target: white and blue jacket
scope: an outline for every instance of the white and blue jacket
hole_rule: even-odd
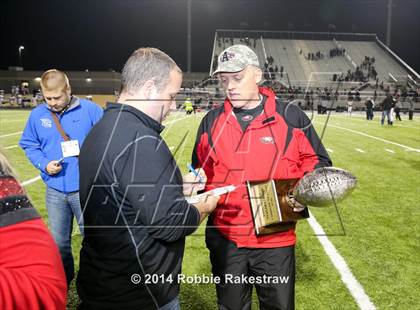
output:
[[[65,158],[62,164],[63,169],[57,175],[49,175],[46,171],[46,167],[51,160],[58,160],[63,157],[61,148],[61,144],[64,140],[60,134],[52,118],[51,111],[46,103],[45,103],[32,110],[21,138],[19,144],[33,165],[41,171],[41,177],[46,185],[61,192],[67,193],[74,192],[79,190],[79,172],[78,157],[69,157]],[[62,127],[71,140],[78,140],[79,147],[81,147],[85,138],[91,129],[101,118],[103,114],[103,109],[93,102],[72,96],[69,108],[63,114],[56,113]]]

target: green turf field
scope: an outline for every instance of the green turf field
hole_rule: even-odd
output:
[[[351,118],[345,115],[331,115],[323,139],[324,144],[329,151],[335,166],[344,168],[355,174],[359,180],[358,187],[348,199],[338,205],[338,208],[310,209],[325,231],[327,236],[341,255],[377,309],[419,309],[420,299],[418,292],[420,285],[420,270],[418,266],[420,254],[420,118],[409,122],[406,116],[392,127],[380,126],[378,114],[372,122],[368,122],[355,112]],[[301,221],[297,230],[298,240],[296,253],[297,259],[296,309],[355,309],[359,308],[307,221]],[[16,147],[29,112],[1,110],[0,115],[0,145],[10,160],[22,182],[36,177],[38,173],[27,160],[22,150]],[[188,116],[182,113],[173,113],[165,122],[170,124],[162,134],[174,153],[182,172],[186,172],[186,163],[189,162],[197,128],[203,114]],[[187,241],[182,273],[189,275],[200,274],[210,274],[211,269],[203,235],[204,230],[201,226]],[[216,309],[215,290],[212,285],[196,284],[183,284],[181,288],[181,309]],[[47,222],[44,198],[44,184],[39,180],[26,186],[30,197]],[[81,238],[76,233],[73,242],[73,251],[77,267]],[[78,302],[74,284],[69,292],[69,308],[73,310]],[[315,116],[314,124],[320,135],[327,116]],[[258,301],[254,298],[254,309],[258,309]]]

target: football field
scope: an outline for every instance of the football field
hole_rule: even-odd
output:
[[[360,111],[350,117],[345,114],[313,115],[313,123],[332,159],[333,165],[351,171],[358,179],[358,186],[348,198],[334,207],[319,209],[311,208],[312,219],[299,222],[297,226],[296,267],[296,309],[419,309],[420,301],[420,264],[420,118],[408,121],[408,115],[403,115],[403,120],[391,126],[380,126],[380,116],[376,114],[373,121],[366,121]],[[0,146],[10,161],[36,208],[48,223],[45,205],[45,186],[38,177],[38,170],[33,167],[17,144],[30,112],[19,110],[0,110]],[[187,116],[180,112],[173,112],[165,122],[166,128],[162,135],[172,151],[183,174],[187,172],[187,163],[191,161],[191,154],[195,139],[196,131],[203,114]],[[204,223],[195,233],[187,238],[182,272],[187,275],[211,274],[211,268],[204,240]],[[212,284],[181,284],[181,309],[217,309],[215,289]],[[73,240],[73,250],[77,270],[81,238],[75,228]],[[69,309],[74,309],[78,303],[74,281],[69,293]],[[258,302],[255,296],[253,309],[258,309]]]

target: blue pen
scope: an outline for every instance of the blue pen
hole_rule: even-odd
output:
[[[197,177],[199,178],[199,182],[202,183],[204,183],[204,180],[202,176],[195,170],[191,164],[192,163],[188,163],[187,166],[192,173]]]

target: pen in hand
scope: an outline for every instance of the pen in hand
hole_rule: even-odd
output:
[[[204,180],[202,176],[195,170],[191,164],[192,163],[188,163],[187,166],[192,173],[197,177],[199,178],[199,183],[204,183]]]

